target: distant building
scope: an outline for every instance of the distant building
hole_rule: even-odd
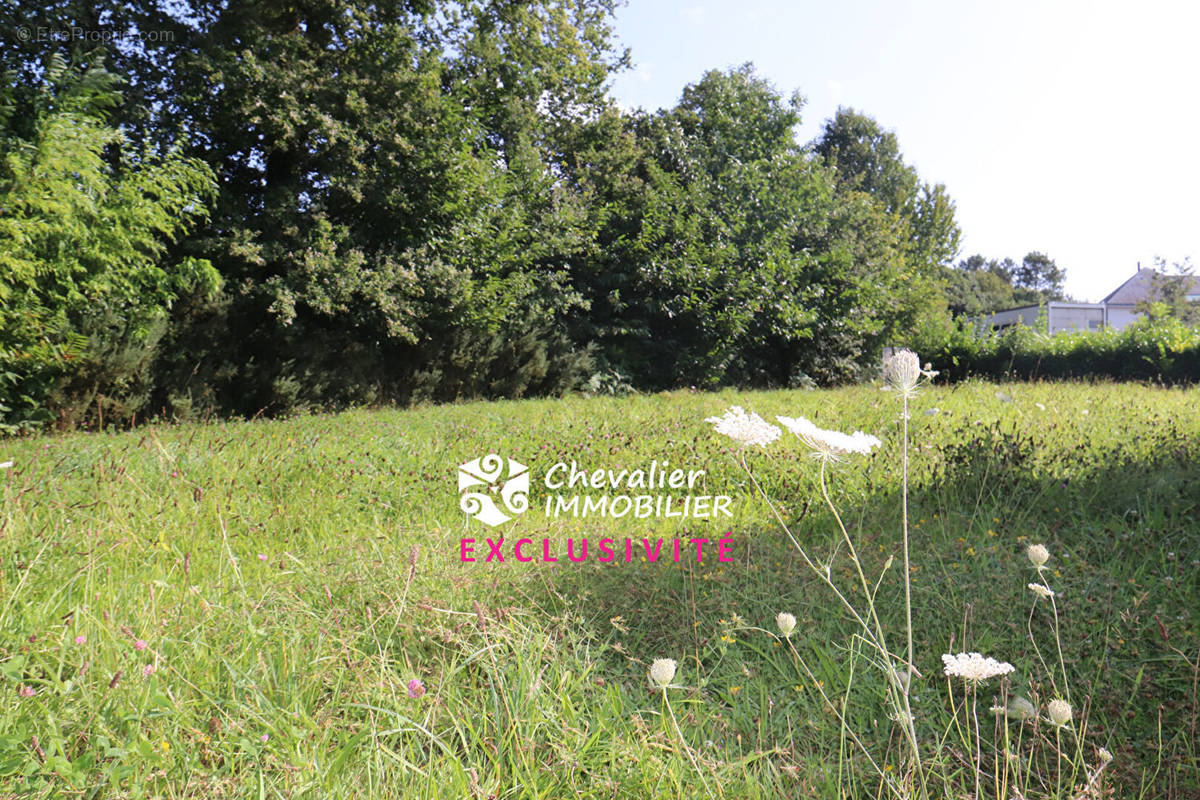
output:
[[[1106,310],[1106,324],[1117,329],[1121,329],[1142,315],[1133,310],[1140,302],[1154,299],[1154,278],[1160,274],[1151,269],[1140,269],[1100,302]],[[1200,279],[1181,275],[1180,280],[1190,280],[1191,284],[1187,293],[1187,300],[1192,301],[1200,301]]]
[[[1001,330],[1017,325],[1045,327],[1048,333],[1053,334],[1067,331],[1092,330],[1109,327],[1120,330],[1143,314],[1134,310],[1139,303],[1154,299],[1154,277],[1159,274],[1149,269],[1141,269],[1139,264],[1138,271],[1098,303],[1048,302],[1044,306],[1032,305],[1002,310],[975,319],[984,329]],[[1184,278],[1192,283],[1187,295],[1189,300],[1200,301],[1200,278]],[[1045,323],[1041,322],[1043,311]]]

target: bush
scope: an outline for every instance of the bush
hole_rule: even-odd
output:
[[[974,377],[1004,380],[1107,378],[1117,380],[1142,380],[1170,384],[1200,382],[1200,328],[1192,328],[1173,318],[1157,320],[1141,319],[1121,330],[1109,329],[1048,335],[1030,327],[1016,326],[1002,332],[979,336],[971,324],[933,325],[915,334],[909,345],[926,356],[945,379],[958,380]]]

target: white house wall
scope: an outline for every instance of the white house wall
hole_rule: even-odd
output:
[[[1049,312],[1050,333],[1056,333],[1065,331],[1088,330],[1095,330],[1103,327],[1104,313],[1103,307],[1064,307],[1051,304]]]
[[[1113,328],[1119,330],[1125,327],[1141,316],[1141,314],[1135,312],[1131,309],[1123,308],[1118,308],[1110,306],[1108,309],[1108,325]]]

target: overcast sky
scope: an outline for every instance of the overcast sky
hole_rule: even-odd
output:
[[[817,2],[632,0],[617,12],[617,35],[632,54],[634,68],[616,79],[612,93],[625,106],[655,109],[676,104],[683,87],[711,68],[724,69],[749,61],[785,95],[798,88],[807,99],[800,139],[810,141],[840,104],[863,111],[897,134],[904,157],[927,181],[944,183],[956,203],[965,254],[1019,258],[1030,250],[1043,250],[1068,270],[1067,291],[1081,300],[1097,301],[1157,254],[1171,261],[1200,257],[1200,3],[1151,1],[1143,3],[916,0]]]

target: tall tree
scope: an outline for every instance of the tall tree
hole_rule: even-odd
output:
[[[131,383],[144,383],[150,344],[174,299],[182,292],[212,293],[220,278],[204,259],[166,257],[167,244],[207,216],[206,204],[215,190],[211,171],[201,162],[172,150],[162,156],[123,149],[124,133],[109,122],[109,112],[119,103],[118,78],[96,63],[85,69],[72,68],[59,53],[51,53],[34,84],[9,84],[0,97],[0,257],[0,425],[46,420],[46,404],[60,379],[82,382],[88,397],[99,401],[115,392],[132,392]]]
[[[794,138],[803,100],[797,95],[785,98],[748,65],[725,72],[712,71],[685,89],[678,106],[652,114],[638,113],[621,129],[619,156],[597,161],[604,166],[583,171],[600,208],[616,209],[606,214],[598,236],[606,253],[604,273],[584,277],[591,319],[599,308],[609,321],[600,333],[605,357],[646,385],[746,383],[781,385],[848,378],[875,355],[874,349],[911,313],[916,313],[931,282],[906,279],[902,227],[864,193],[838,194],[829,169],[808,156]]]
[[[220,303],[183,303],[171,339],[172,358],[160,365],[172,396],[213,388],[217,405],[247,413],[307,402],[322,403],[547,391],[575,384],[588,363],[587,349],[568,340],[563,319],[582,300],[568,284],[567,262],[589,237],[579,228],[585,216],[561,166],[574,129],[606,108],[605,81],[625,56],[612,45],[609,0],[534,3],[329,0],[307,2],[216,0],[161,4],[145,0],[106,11],[113,25],[172,31],[173,42],[140,44],[122,55],[145,99],[145,111],[128,119],[149,139],[193,130],[193,152],[219,174],[221,191],[210,226],[185,246],[210,259],[227,281]]]
[[[1034,293],[1037,299],[1044,301],[1053,300],[1062,300],[1064,296],[1064,286],[1066,271],[1056,265],[1055,261],[1041,252],[1031,251],[1012,272],[1012,279],[1015,287]]]
[[[958,252],[960,233],[954,214],[954,204],[942,184],[935,185],[922,182],[916,170],[904,162],[896,135],[884,129],[873,118],[849,108],[839,108],[834,117],[826,121],[821,134],[814,144],[814,151],[824,162],[835,169],[839,188],[868,194],[878,202],[886,212],[895,216],[905,225],[909,258],[912,266],[928,275],[935,275],[940,267],[948,265]]]

